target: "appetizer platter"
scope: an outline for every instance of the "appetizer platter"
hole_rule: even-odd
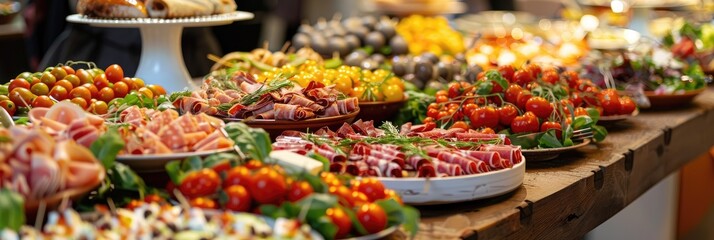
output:
[[[217,0],[202,0],[198,1],[168,0],[137,1],[125,0],[113,1],[91,0],[81,0],[77,5],[77,14],[67,16],[66,20],[71,23],[88,24],[96,27],[117,28],[139,28],[142,36],[142,53],[136,75],[150,83],[165,85],[169,91],[179,91],[185,88],[194,89],[194,85],[184,63],[181,48],[181,34],[184,27],[201,27],[223,25],[229,24],[235,21],[253,19],[253,13],[236,11],[235,1]]]

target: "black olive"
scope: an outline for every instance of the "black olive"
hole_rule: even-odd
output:
[[[371,32],[366,35],[365,45],[367,46],[371,46],[375,52],[377,52],[381,50],[381,49],[385,44],[385,39],[383,35],[381,33],[377,32]]]
[[[364,42],[366,39],[367,34],[370,32],[369,29],[366,28],[360,25],[360,26],[353,28],[349,28],[348,31],[349,33],[354,35],[358,37],[360,40],[360,41]]]
[[[328,41],[329,51],[332,53],[336,52],[340,54],[340,56],[346,56],[349,52],[349,47],[347,43],[342,37],[334,36],[335,37],[331,37]]]
[[[392,72],[397,76],[401,77],[406,75],[407,73],[407,63],[408,62],[399,60],[400,61],[394,61],[392,65]]]
[[[426,53],[422,53],[421,56],[422,59],[426,59],[430,61],[431,63],[435,64],[439,62],[439,57],[437,56],[433,53],[429,52],[424,52]]]
[[[358,17],[349,17],[342,20],[342,24],[346,29],[350,29],[358,27],[362,27],[362,20]]]
[[[390,20],[386,19],[382,19],[376,24],[375,29],[377,31],[381,33],[385,36],[385,38],[389,39],[395,36],[396,35],[396,31],[394,25]]]
[[[375,25],[377,22],[377,18],[373,16],[369,15],[362,17],[362,25],[367,28],[371,30],[372,29],[374,29]]]
[[[344,63],[349,66],[360,66],[362,62],[365,58],[366,54],[362,54],[358,51],[354,51],[345,57],[345,59]]]
[[[311,36],[311,45],[310,45],[315,51],[324,56],[328,56],[331,55],[330,49],[329,49],[327,40],[321,35],[315,34]]]
[[[434,68],[433,70],[433,65],[431,62],[425,61],[421,60],[423,61],[419,61],[415,64],[415,68],[414,73],[417,79],[421,80],[421,81],[425,82],[433,78]]]
[[[383,64],[385,61],[385,56],[379,53],[376,53],[369,57],[371,58],[371,59],[375,61],[379,64]]]
[[[374,70],[378,68],[379,67],[379,63],[378,63],[372,59],[366,59],[364,60],[363,60],[360,67],[364,69],[370,70]]]
[[[311,44],[310,38],[307,34],[303,33],[298,33],[293,37],[292,42],[292,44],[295,49],[300,49],[304,47],[312,45]]]
[[[407,43],[404,39],[404,38],[399,35],[396,35],[390,39],[390,45],[392,52],[390,52],[394,55],[401,55],[408,54],[408,47]]]
[[[402,77],[404,81],[407,81],[415,85],[415,87],[419,88],[420,89],[424,89],[425,83],[420,80],[417,79],[414,74],[408,74],[403,77]]]
[[[436,66],[437,70],[437,74],[440,78],[441,79],[448,81],[452,80],[452,69],[450,64],[439,61]]]
[[[349,34],[344,37],[344,38],[347,43],[350,50],[353,50],[360,47],[361,45],[361,40],[356,35],[352,34]]]

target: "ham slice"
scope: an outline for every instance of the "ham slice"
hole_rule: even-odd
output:
[[[506,145],[482,145],[480,149],[482,151],[491,151],[498,152],[501,157],[509,161],[511,165],[519,164],[522,160],[522,155],[521,151],[520,146]]]
[[[480,159],[487,163],[491,168],[496,169],[510,168],[512,165],[510,161],[505,159],[501,158],[499,153],[494,151],[478,151],[464,150],[460,151],[465,155]]]
[[[274,104],[275,118],[277,120],[290,120],[294,121],[312,118],[314,118],[315,114],[307,108],[300,107],[296,105],[281,104]]]
[[[340,114],[347,114],[351,113],[357,109],[358,105],[358,99],[354,97],[350,97],[352,98],[341,99],[343,100],[337,100],[336,104],[337,104]]]

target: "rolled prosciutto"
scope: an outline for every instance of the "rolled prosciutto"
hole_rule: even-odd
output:
[[[274,114],[276,120],[290,120],[294,121],[306,119],[315,117],[315,115],[309,108],[305,108],[295,105],[286,104],[282,104],[276,103],[274,106]]]
[[[503,159],[507,159],[513,165],[520,163],[522,160],[522,155],[521,151],[520,146],[506,145],[482,145],[480,149],[482,151],[493,151],[498,152]]]

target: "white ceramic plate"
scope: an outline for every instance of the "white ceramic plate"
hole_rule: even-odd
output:
[[[453,177],[435,178],[428,179],[424,178],[378,178],[387,188],[392,189],[400,194],[405,204],[416,205],[429,205],[451,203],[475,200],[501,195],[511,191],[519,187],[523,182],[525,171],[525,157],[524,160],[510,168],[486,173]]]
[[[69,22],[87,24],[100,27],[135,27],[147,25],[177,25],[189,27],[196,27],[217,25],[230,23],[235,21],[251,19],[255,16],[253,13],[238,11],[234,12],[214,15],[182,18],[169,18],[165,19],[161,18],[108,18],[94,18],[79,14],[68,15],[66,19]]]
[[[202,157],[218,153],[233,151],[232,147],[226,148],[214,150],[198,152],[190,152],[167,154],[162,154],[158,155],[154,154],[150,155],[118,155],[116,158],[117,161],[127,165],[134,170],[138,172],[161,172],[165,171],[165,165],[172,161],[185,159],[189,157],[196,156]]]

